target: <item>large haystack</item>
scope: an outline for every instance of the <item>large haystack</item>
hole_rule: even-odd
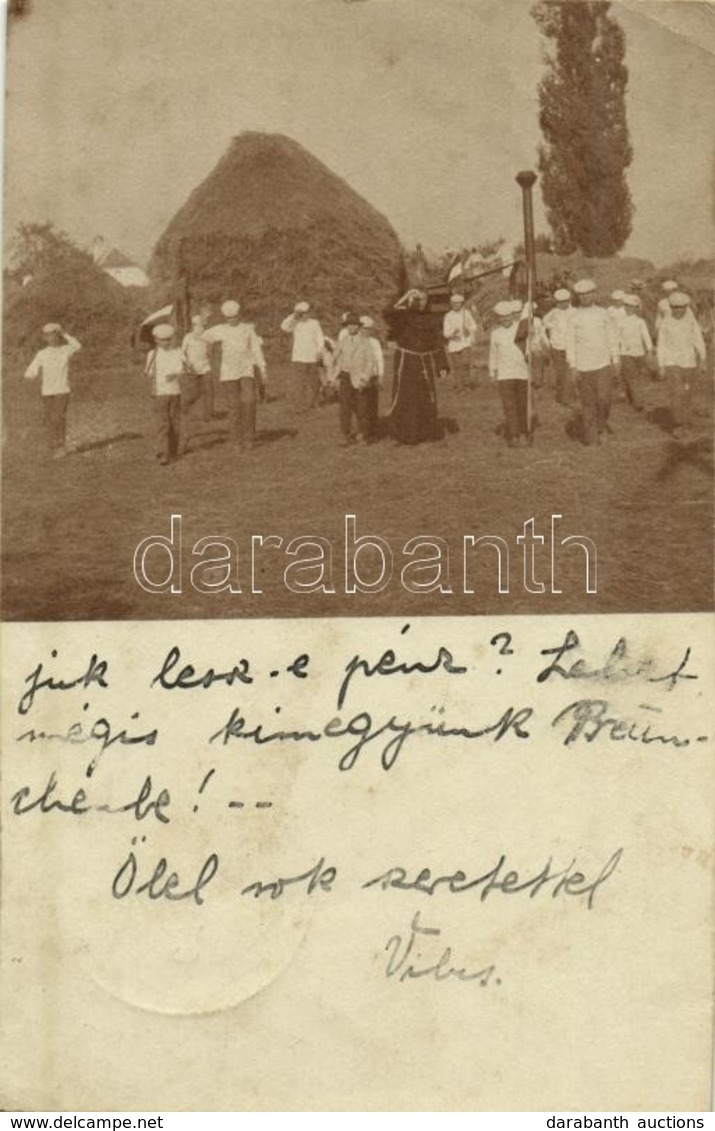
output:
[[[269,342],[277,337],[279,324],[298,299],[310,299],[329,332],[341,312],[351,307],[377,315],[404,283],[402,250],[397,236],[388,221],[342,180],[298,144],[285,136],[248,132],[236,137],[223,158],[177,213],[157,243],[149,267],[151,280],[168,289],[179,274],[187,274],[193,304],[235,296]]]
[[[5,278],[3,309],[3,351],[6,357],[17,353],[24,356],[41,346],[41,327],[48,322],[60,322],[65,329],[79,339],[84,347],[80,365],[84,365],[98,352],[105,352],[114,345],[126,348],[139,307],[135,297],[94,264],[90,256],[77,249],[68,248],[39,267],[21,283],[9,274]]]
[[[537,275],[540,283],[549,286],[572,282],[584,277],[594,278],[603,296],[616,288],[628,290],[632,279],[649,280],[655,275],[656,269],[651,261],[641,258],[618,256],[603,258],[586,257],[578,253],[568,256],[559,256],[546,253],[537,253]]]

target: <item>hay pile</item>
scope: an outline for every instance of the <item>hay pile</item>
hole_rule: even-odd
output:
[[[559,285],[571,285],[580,278],[586,277],[591,278],[597,283],[600,292],[605,295],[616,289],[628,290],[631,279],[639,279],[646,282],[655,275],[656,270],[652,262],[642,258],[616,256],[605,258],[589,258],[578,253],[570,256],[561,256],[536,252],[538,282],[549,289]]]
[[[48,322],[57,322],[83,343],[82,365],[95,354],[127,345],[137,316],[137,298],[97,267],[89,255],[67,242],[58,242],[49,249],[48,254],[40,257],[22,286],[19,275],[6,274],[4,282],[3,349],[5,356],[13,354],[31,355],[41,344],[41,327]]]
[[[246,132],[235,138],[223,158],[178,211],[157,243],[148,269],[152,282],[166,294],[176,276],[187,275],[192,305],[234,297],[241,301],[245,316],[255,322],[268,345],[282,338],[278,326],[300,298],[310,300],[329,333],[341,312],[352,307],[377,316],[404,286],[404,269],[401,245],[389,222],[342,180],[293,140],[281,135]]]

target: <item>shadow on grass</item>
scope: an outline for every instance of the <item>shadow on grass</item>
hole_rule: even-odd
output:
[[[279,441],[285,438],[295,438],[298,434],[298,429],[289,427],[285,428],[263,429],[257,431],[257,441],[261,443],[269,443]]]
[[[72,454],[79,455],[100,451],[106,449],[123,442],[132,441],[144,438],[142,433],[134,431],[123,432],[101,439],[78,443],[72,449]]]
[[[647,420],[664,432],[671,433],[673,429],[673,418],[670,408],[666,406],[658,406],[647,412],[646,415]]]
[[[707,435],[688,442],[672,440],[668,446],[663,463],[656,474],[656,480],[661,481],[666,479],[682,466],[691,466],[711,477],[714,469],[713,462],[713,439]]]
[[[567,418],[564,424],[564,431],[569,439],[584,445],[584,427],[583,416],[581,412],[576,410]]]
[[[232,433],[228,431],[215,431],[213,432],[205,432],[189,437],[187,447],[187,454],[210,449],[220,445],[229,444],[233,439]],[[274,429],[261,429],[257,431],[256,439],[259,444],[276,442],[286,438],[295,438],[298,434],[298,430],[294,428],[276,428]]]
[[[227,443],[230,437],[228,432],[213,432],[211,433],[204,433],[197,436],[189,436],[187,443],[187,454],[201,450],[206,450]]]

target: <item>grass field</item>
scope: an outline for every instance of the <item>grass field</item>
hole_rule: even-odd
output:
[[[197,435],[188,456],[165,467],[157,465],[152,448],[151,404],[140,368],[125,361],[80,370],[70,409],[69,438],[78,451],[61,462],[44,459],[38,387],[21,379],[22,364],[9,362],[4,375],[3,532],[3,618],[13,620],[345,615],[695,611],[712,608],[712,400],[712,378],[699,379],[697,433],[689,443],[675,442],[668,434],[665,386],[651,381],[646,391],[646,413],[639,415],[621,401],[612,412],[613,437],[607,446],[586,448],[570,436],[573,412],[556,404],[549,389],[538,392],[538,426],[533,448],[507,449],[500,436],[501,407],[481,362],[476,390],[457,395],[448,379],[439,384],[440,414],[449,424],[446,440],[405,449],[386,439],[371,447],[339,448],[336,404],[298,418],[293,414],[288,365],[270,369],[271,400],[259,409],[260,445],[244,456],[228,443],[225,415]],[[410,594],[396,581],[378,594],[345,595],[342,584],[344,515],[356,513],[358,533],[379,535],[391,542],[400,565],[402,543],[419,534],[439,535],[451,546],[454,594]],[[132,574],[136,543],[150,534],[168,534],[170,514],[183,514],[186,573],[190,572],[192,543],[210,534],[235,538],[241,554],[241,594],[199,594],[186,581],[181,596],[144,593]],[[582,554],[573,548],[560,559],[560,595],[526,593],[515,538],[532,515],[544,535],[552,513],[562,514],[561,533],[588,535],[598,547],[598,593],[586,595]],[[291,537],[321,534],[335,546],[336,595],[291,593],[282,582],[283,553],[266,553],[261,572],[262,595],[251,594],[248,555],[253,533]],[[462,537],[500,534],[512,548],[510,593],[498,594],[493,559],[485,556],[472,594],[462,593]]]

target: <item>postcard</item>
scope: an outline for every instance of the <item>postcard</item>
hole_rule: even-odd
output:
[[[714,887],[713,350],[715,10],[708,2],[523,0],[184,0],[14,0],[7,11],[2,396],[2,1103],[6,1111],[396,1111],[705,1112],[711,1105]]]

